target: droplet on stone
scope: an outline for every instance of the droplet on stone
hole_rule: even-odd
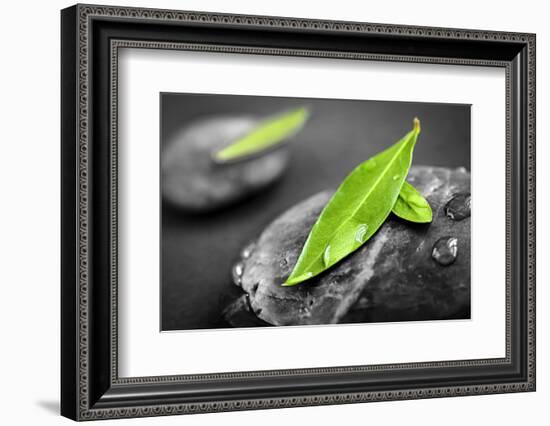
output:
[[[232,272],[232,276],[234,284],[238,286],[241,286],[241,282],[242,276],[244,272],[244,266],[242,262],[237,262],[233,267]]]
[[[244,296],[245,298],[246,306],[250,313],[254,313],[254,309],[253,309],[250,297],[251,296],[247,293],[246,292]]]
[[[369,307],[370,303],[369,299],[366,297],[361,297],[356,303],[354,307],[357,309],[366,309]]]
[[[445,212],[446,216],[453,220],[459,221],[471,216],[471,194],[467,192],[455,194],[448,202],[445,207]]]
[[[242,259],[248,259],[251,255],[254,250],[256,245],[255,242],[253,242],[249,244],[241,251],[241,255]]]
[[[434,245],[432,251],[432,258],[437,262],[442,265],[446,266],[452,264],[456,259],[458,252],[458,242],[457,238],[446,236],[448,237],[443,237],[437,240]]]

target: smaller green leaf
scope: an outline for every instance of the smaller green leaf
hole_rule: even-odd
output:
[[[240,159],[261,152],[274,146],[294,135],[301,129],[309,117],[310,113],[306,107],[299,107],[263,121],[255,128],[246,134],[218,152],[214,153],[213,158],[216,162],[225,162]]]
[[[402,186],[396,202],[391,211],[397,216],[410,222],[423,223],[428,223],[432,221],[432,209],[427,201],[412,185],[405,181]]]

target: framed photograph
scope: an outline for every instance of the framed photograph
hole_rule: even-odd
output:
[[[514,392],[535,390],[535,35],[502,32],[84,5],[77,5],[61,11],[62,87],[62,369],[61,412],[73,420],[84,420]]]

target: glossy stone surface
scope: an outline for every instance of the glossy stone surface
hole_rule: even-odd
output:
[[[469,191],[471,175],[463,169],[451,169],[432,167],[412,167],[407,179],[430,202],[434,218],[432,224],[415,224],[404,221],[392,215],[378,231],[364,246],[324,273],[300,285],[289,287],[280,286],[292,270],[311,227],[331,195],[330,191],[319,193],[287,210],[264,229],[247,259],[242,259],[241,287],[248,295],[249,308],[260,319],[272,325],[290,325],[442,319],[469,318],[470,312],[470,218],[455,222],[445,215],[445,206],[455,193]],[[435,242],[443,236],[457,237],[459,255],[453,264],[444,267],[432,258],[432,249]]]

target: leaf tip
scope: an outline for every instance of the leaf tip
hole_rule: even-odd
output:
[[[300,109],[303,115],[304,119],[304,121],[308,120],[311,116],[312,109],[311,106],[307,105],[300,107]]]
[[[420,121],[417,116],[413,120],[413,130],[418,133],[420,133],[421,130]]]
[[[281,286],[288,287],[293,286],[302,282],[312,277],[314,273],[310,272],[308,272],[295,277],[290,276]]]
[[[430,206],[429,213],[429,217],[427,219],[426,223],[431,223],[433,220],[433,213],[431,208]]]
[[[296,125],[295,132],[296,134],[303,127],[310,118],[311,116],[311,107],[307,105],[304,105],[291,110],[289,114],[293,114],[297,119],[298,121]]]

